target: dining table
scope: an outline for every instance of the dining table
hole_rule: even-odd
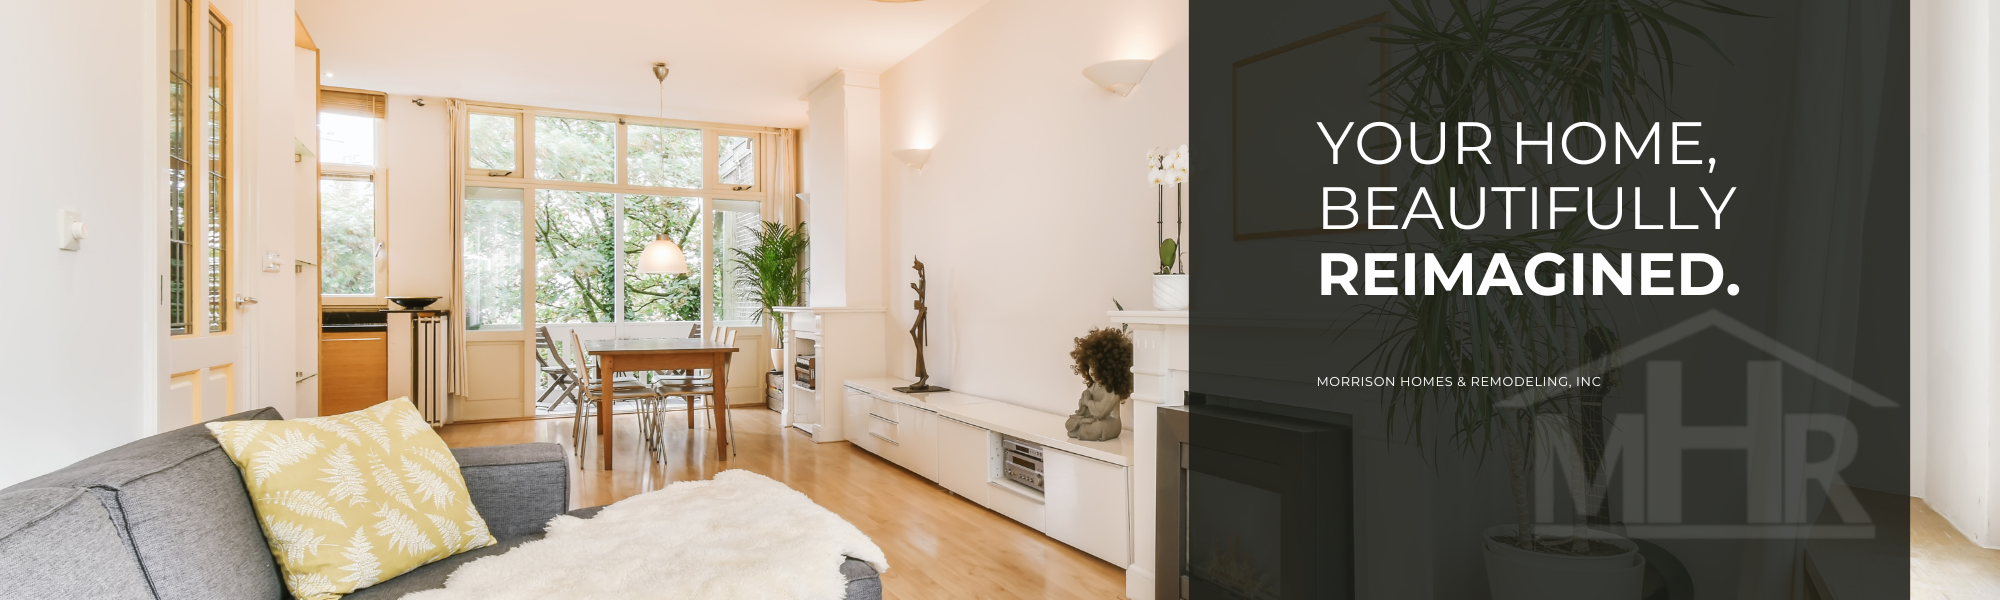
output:
[[[727,378],[730,357],[738,348],[702,338],[586,339],[583,344],[585,353],[597,357],[599,381],[612,381],[616,372],[708,369],[712,375],[714,394],[711,399],[711,409],[716,411],[716,439],[718,455],[726,460],[729,455],[728,441]],[[602,386],[597,417],[603,470],[613,469],[613,386]],[[689,410],[693,410],[693,402],[689,401]]]

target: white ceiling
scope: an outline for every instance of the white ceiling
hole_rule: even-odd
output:
[[[666,82],[666,117],[763,126],[803,127],[806,105],[797,98],[839,68],[878,72],[890,67],[986,2],[982,0],[926,0],[896,4],[864,0],[573,0],[297,0],[297,11],[321,50],[322,84],[420,96],[449,97],[566,109],[648,115],[659,113],[659,87],[650,70],[654,62],[666,62],[673,71]]]

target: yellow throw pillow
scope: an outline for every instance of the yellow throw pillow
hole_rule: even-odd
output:
[[[494,544],[488,528],[472,504],[458,465],[448,448],[407,398],[399,398],[356,412],[321,418],[219,422],[206,425],[241,471],[269,545],[284,574],[287,587],[301,600],[331,600],[461,552]]]

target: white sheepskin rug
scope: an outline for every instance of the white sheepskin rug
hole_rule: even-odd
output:
[[[882,550],[850,523],[781,483],[745,470],[719,472],[712,480],[682,482],[617,502],[588,520],[563,515],[551,520],[544,539],[523,544],[505,553],[470,562],[449,576],[445,588],[406,595],[403,600],[620,599],[843,599],[847,580],[838,570],[845,557],[855,557],[884,572],[890,567]]]

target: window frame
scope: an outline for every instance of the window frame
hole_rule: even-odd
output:
[[[187,89],[181,111],[184,160],[182,215],[178,221],[183,230],[183,262],[175,274],[169,257],[164,278],[179,274],[183,283],[179,297],[183,311],[182,328],[176,331],[171,316],[173,297],[161,298],[169,313],[163,325],[170,340],[234,334],[236,251],[240,237],[235,235],[237,162],[235,118],[238,93],[234,74],[236,32],[233,23],[213,4],[199,0],[171,3],[169,21],[185,16],[186,21],[169,23],[168,42],[172,53],[175,33],[186,35],[185,78]],[[218,283],[210,285],[208,266],[211,230],[219,246]],[[172,255],[175,217],[170,214],[163,232],[168,257]],[[174,160],[170,140],[164,149],[169,171]],[[173,84],[173,58],[169,58],[168,86]],[[172,180],[169,174],[167,206],[171,208]],[[220,98],[210,92],[218,85],[210,77],[219,77]],[[219,98],[221,111],[212,113],[209,106]],[[212,210],[217,215],[211,228],[209,215]],[[172,125],[166,125],[166,136],[172,136]],[[211,124],[211,116],[219,116],[219,124]],[[166,101],[172,106],[171,86]],[[210,317],[212,307],[221,318]]]
[[[202,154],[202,120],[197,119],[195,110],[203,96],[201,81],[201,62],[205,55],[202,36],[197,35],[196,16],[204,13],[196,0],[168,0],[167,64],[165,105],[172,114],[165,122],[164,163],[166,167],[165,206],[168,212],[162,237],[166,244],[162,280],[162,302],[165,306],[164,325],[169,338],[195,337],[206,333],[205,318],[200,316],[195,300],[203,288],[194,278],[194,243],[199,231],[193,216],[199,213],[200,171],[195,165]],[[177,159],[180,166],[180,212],[174,212],[175,186],[173,176]],[[179,133],[181,145],[179,157],[174,154],[173,135]],[[182,85],[179,107],[175,106],[174,85]],[[177,243],[181,254],[181,264],[176,267],[172,262]],[[179,323],[172,317],[176,300],[181,311]],[[182,236],[177,241],[173,235],[177,226]],[[172,285],[176,277],[181,285],[177,291]],[[178,117],[179,129],[174,128],[174,117]]]
[[[470,144],[470,116],[474,114],[508,115],[517,117],[516,154],[518,166],[512,175],[492,176],[489,169],[475,169],[466,163],[459,193],[470,187],[523,189],[522,321],[524,329],[546,324],[537,312],[539,243],[534,232],[540,209],[537,192],[544,190],[608,193],[613,195],[614,293],[616,297],[611,321],[578,325],[683,322],[679,321],[627,321],[624,300],[625,274],[624,266],[625,196],[646,196],[698,198],[699,238],[701,242],[700,323],[733,326],[749,325],[755,321],[715,321],[716,270],[721,264],[713,223],[717,199],[758,202],[760,219],[769,219],[771,207],[763,187],[769,176],[769,138],[782,130],[773,128],[547,108],[466,100],[459,144],[466,149]],[[616,122],[614,183],[590,183],[536,178],[535,120],[540,115]],[[682,188],[628,184],[628,126],[637,125],[698,129],[703,135],[703,188]],[[753,186],[721,185],[718,174],[718,134],[751,137],[753,142],[756,178]]]
[[[776,128],[559,109],[466,100],[464,132],[458,143],[470,147],[470,115],[477,114],[516,116],[517,132],[515,142],[517,165],[515,173],[504,176],[490,175],[491,170],[463,165],[466,186],[498,185],[504,187],[524,184],[547,185],[591,191],[661,196],[714,196],[723,198],[764,201],[770,161],[769,136],[781,132]],[[617,123],[615,146],[616,175],[612,183],[587,183],[536,178],[535,118],[541,116],[610,121]],[[627,170],[628,126],[633,124],[701,130],[703,142],[702,188],[689,188],[632,185]],[[752,138],[756,175],[752,186],[720,184],[717,135],[732,135]]]
[[[764,172],[767,157],[764,136],[759,132],[748,130],[724,128],[704,130],[706,148],[714,148],[715,152],[704,152],[705,171],[713,177],[703,180],[708,189],[731,192],[762,194],[766,178]],[[752,147],[752,184],[745,186],[738,184],[726,184],[720,181],[720,147],[719,138],[725,135],[750,138]]]
[[[519,179],[527,179],[525,165],[528,161],[525,150],[533,147],[529,142],[532,127],[523,111],[488,108],[483,108],[466,110],[467,156],[468,163],[465,167],[466,175],[492,178]],[[493,173],[503,173],[492,169],[476,168],[470,165],[470,118],[474,115],[496,116],[509,118],[514,121],[513,152],[515,163],[512,171],[497,175]]]
[[[375,165],[352,165],[320,161],[315,186],[321,185],[330,177],[366,177],[372,184],[373,217],[375,244],[373,259],[374,289],[373,294],[329,294],[324,292],[324,274],[326,266],[323,234],[319,235],[321,245],[318,249],[321,279],[316,286],[321,291],[320,296],[322,305],[378,305],[389,295],[385,285],[389,280],[389,266],[387,242],[389,230],[387,169],[381,165],[385,162],[383,138],[386,131],[386,118],[367,117],[372,121],[372,140]],[[324,216],[324,194],[316,194],[320,215]],[[316,121],[325,112],[315,110]]]
[[[202,244],[201,260],[192,262],[201,282],[204,299],[200,332],[209,335],[225,335],[233,333],[234,320],[229,318],[236,281],[234,276],[236,240],[234,234],[236,218],[234,184],[238,171],[235,167],[235,122],[236,89],[233,64],[235,31],[232,23],[213,5],[205,4],[207,18],[203,22],[203,51],[199,57],[216,66],[217,75],[200,70],[203,91],[200,95],[204,107],[211,98],[207,77],[219,77],[221,109],[213,143],[217,148],[212,159],[206,154],[210,140],[203,134],[204,155],[196,164],[202,165],[201,216],[216,213],[213,234],[205,218],[201,221],[202,240],[214,234],[219,243],[219,263],[214,268],[220,283],[211,286],[202,267],[206,261],[209,248]],[[211,309],[221,316],[218,323],[207,316]],[[210,126],[207,111],[203,111],[203,130]],[[219,178],[221,185],[211,185],[211,178]]]

